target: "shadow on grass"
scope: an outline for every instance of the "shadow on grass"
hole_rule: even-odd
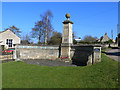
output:
[[[120,56],[120,52],[107,52],[104,54],[108,55],[119,56]]]
[[[118,56],[120,56],[120,52],[108,52],[102,51],[102,53],[105,53],[107,55]]]
[[[109,47],[112,49],[120,49],[120,47]]]

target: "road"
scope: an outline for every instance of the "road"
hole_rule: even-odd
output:
[[[108,49],[106,52],[106,56],[107,56],[116,61],[120,62],[120,49]]]

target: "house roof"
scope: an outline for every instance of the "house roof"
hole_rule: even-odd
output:
[[[2,31],[0,31],[0,34],[9,30],[10,31],[18,37],[18,36],[9,29]],[[20,37],[19,36],[19,38],[20,38]]]
[[[8,30],[1,31],[0,32],[1,33],[6,31],[9,30],[12,32],[10,29],[6,29]]]
[[[103,38],[107,37],[107,38],[111,39],[107,36],[107,34],[106,32]]]
[[[5,31],[0,31],[0,33],[1,33]]]
[[[107,33],[105,33],[104,37],[99,41],[108,41],[110,39],[107,35]]]

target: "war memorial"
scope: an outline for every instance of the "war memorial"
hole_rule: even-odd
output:
[[[57,46],[47,46],[49,45],[44,46],[40,46],[24,45],[16,45],[15,50],[13,56],[14,54],[14,59],[17,60],[35,60],[37,59],[41,60],[39,59],[46,60],[59,60],[63,61],[67,60],[69,63],[69,61],[73,63],[73,64],[80,65],[89,65],[94,64],[98,62],[101,62],[101,46],[95,45],[73,45],[72,28],[73,22],[68,18],[70,18],[70,14],[68,13],[65,15],[66,17],[68,19],[63,22],[63,32],[62,41],[61,45]],[[64,59],[61,59],[62,58]]]

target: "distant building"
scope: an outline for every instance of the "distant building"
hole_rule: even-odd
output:
[[[78,41],[77,42],[81,41],[81,38],[79,38],[74,40]]]
[[[115,43],[116,41],[114,39],[110,39]]]
[[[19,37],[10,30],[9,29],[1,32],[0,33],[0,46],[3,48],[7,48],[5,49],[10,48],[15,48],[13,47],[17,44],[20,44],[20,37]]]
[[[100,41],[103,42],[105,42],[111,39],[107,36],[107,34],[106,32],[103,38],[102,37]]]
[[[102,35],[100,39],[97,40],[100,42],[105,42],[111,40],[115,43],[115,40],[114,39],[110,39],[107,35],[107,33],[105,33],[104,38]]]

